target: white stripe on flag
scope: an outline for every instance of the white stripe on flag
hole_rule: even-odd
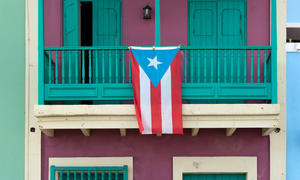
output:
[[[171,134],[173,133],[173,129],[172,112],[172,103],[171,84],[171,73],[170,66],[167,71],[163,77],[161,81],[161,105],[162,123],[162,133]]]
[[[144,129],[143,134],[152,134],[152,129],[151,110],[151,97],[150,80],[146,74],[140,66],[139,65],[140,83],[140,100],[141,116],[142,122]]]

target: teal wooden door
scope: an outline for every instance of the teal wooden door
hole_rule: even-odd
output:
[[[63,46],[68,47],[75,47],[79,46],[79,36],[80,38],[79,31],[79,0],[63,0]],[[77,61],[78,53],[73,51],[69,51],[64,54],[64,59],[62,67],[65,67],[63,71],[62,78],[67,77],[67,76],[71,70],[71,73],[75,74],[76,71],[80,71],[80,69],[78,65],[79,62]],[[66,82],[65,80],[66,83],[73,84],[77,82],[78,78],[76,79],[75,75],[72,75]]]
[[[215,1],[190,0],[189,3],[189,37],[189,45],[192,46],[213,47],[217,45],[217,2]]]
[[[189,0],[189,29],[188,40],[190,46],[211,47],[240,47],[246,45],[246,7],[246,0]]]
[[[79,0],[63,0],[63,45],[66,46],[79,46]]]
[[[189,0],[189,29],[188,40],[189,46],[193,46],[206,48],[210,47],[215,48],[232,48],[234,47],[238,48],[246,46],[246,0]],[[190,53],[190,73],[195,72],[189,77],[193,77],[192,82],[216,82],[217,80],[218,65],[220,66],[219,75],[221,73],[220,82],[225,82],[230,81],[232,77],[228,76],[225,77],[224,74],[231,73],[231,65],[230,58],[236,58],[238,55],[242,57],[241,52],[235,52],[228,50],[220,51],[222,50],[199,50]],[[236,65],[239,64],[242,68],[244,64],[235,62],[234,61],[235,67],[232,68],[233,71],[237,69]],[[225,61],[229,65],[225,67]],[[236,75],[235,71],[232,75]],[[224,72],[226,68],[226,73]],[[242,61],[242,58],[239,60]]]
[[[245,0],[219,0],[218,7],[218,47],[227,48],[242,48],[246,46],[246,4]],[[240,79],[244,73],[244,67],[246,67],[246,52],[242,50],[225,50],[218,52],[218,62],[220,69],[219,71],[220,75],[220,82],[227,83],[231,83],[240,82]]]
[[[246,175],[244,174],[183,174],[183,180],[246,180]]]
[[[206,50],[193,50],[188,53],[188,76],[189,82],[197,83],[229,83],[238,82],[238,75],[244,74],[244,66],[246,62],[245,57],[245,52],[233,50],[219,50],[219,48],[241,48],[246,46],[246,0],[188,0],[188,45],[192,47],[213,48]],[[225,101],[217,101],[221,103],[225,103]],[[205,103],[206,101],[202,101],[200,102]],[[211,100],[209,103],[213,103]],[[230,103],[228,100],[226,103]]]
[[[93,46],[122,46],[122,0],[93,0]],[[99,73],[99,81],[96,83],[115,83],[119,82],[120,77],[116,77],[116,74],[121,74],[122,70],[119,66],[123,63],[122,60],[123,55],[122,52],[114,50],[109,50],[111,51],[99,52],[93,55],[95,56],[93,63],[94,71],[95,72],[97,68],[101,73]],[[97,59],[98,63],[95,62]]]
[[[217,18],[218,20],[217,11],[217,1],[204,1],[200,0],[194,1],[195,0],[190,0],[189,3],[189,46],[204,47],[218,47],[218,29]],[[203,83],[215,81],[216,79],[212,71],[216,70],[216,60],[217,51],[215,50],[208,51],[204,50],[195,50],[188,53],[189,60],[188,67],[188,78],[190,82],[195,83]]]
[[[229,48],[234,47],[242,47],[246,45],[246,1],[244,0],[218,0],[218,44],[217,42],[218,47],[227,47]]]
[[[93,0],[93,46],[121,46],[122,44],[122,1],[120,0]]]

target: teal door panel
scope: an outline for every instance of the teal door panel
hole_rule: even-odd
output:
[[[93,46],[122,46],[122,0],[93,0]],[[123,51],[111,50],[106,52],[102,51],[93,54],[93,67],[94,71],[93,76],[96,77],[96,68],[99,73],[98,76],[98,80],[94,78],[94,82],[109,83],[117,83],[121,81],[121,76],[122,72],[121,65],[125,62],[122,62],[123,58]],[[118,74],[118,76],[115,75]]]
[[[245,40],[246,39],[245,34],[245,27],[246,15],[245,0],[218,0],[218,46],[221,47],[242,47],[246,45]]]
[[[218,3],[218,47],[229,48],[233,47],[237,47],[237,48],[246,46],[246,4],[245,0],[219,0]],[[220,75],[220,82],[234,83],[239,82],[241,78],[244,74],[246,64],[246,52],[243,50],[226,50],[218,53],[218,62],[222,68],[219,69]]]
[[[121,0],[93,0],[93,45],[96,46],[118,46],[122,45],[122,4]]]
[[[245,47],[246,43],[246,0],[189,0],[188,9],[188,16],[189,20],[188,27],[188,42],[189,46],[200,47],[229,48],[236,47],[234,48]],[[188,78],[189,82],[206,83],[218,82],[223,83],[234,83],[240,81],[245,72],[246,58],[246,52],[243,50],[194,50],[189,52],[188,53]]]
[[[75,47],[79,46],[79,0],[63,0],[63,45],[66,47],[70,46]],[[59,59],[65,64],[63,64],[64,70],[61,72],[65,74],[61,76],[66,78],[66,79],[65,83],[74,84],[78,79],[76,81],[76,78],[74,74],[79,71],[78,61],[79,53],[74,51],[69,51],[62,55],[58,53],[59,57],[63,57],[63,62],[61,58]],[[72,78],[67,78],[71,72],[74,75],[70,77]]]
[[[63,42],[64,46],[78,46],[79,44],[79,1],[77,0],[63,0]]]
[[[239,47],[246,45],[246,0],[189,0],[189,34],[188,34],[190,46],[215,47]]]
[[[213,1],[190,1],[189,4],[189,45],[192,46],[216,46],[217,44],[217,23],[216,25],[217,19],[217,2]]]
[[[183,174],[183,180],[246,180],[246,174]]]
[[[212,47],[221,48],[244,47],[246,44],[246,0],[189,0],[189,46],[206,47]],[[244,73],[244,68],[246,61],[246,52],[242,50],[209,50],[211,51],[203,50],[196,52],[191,52],[189,60],[190,68],[189,73],[196,72],[199,74],[192,73],[194,74],[189,77],[194,77],[193,82],[208,82],[212,81],[229,82],[238,82]]]
[[[217,1],[190,1],[189,4],[189,46],[206,47],[216,47],[217,45]],[[188,66],[188,78],[190,82],[211,82],[216,80],[216,76],[213,76],[215,72],[216,68],[216,55],[217,55],[215,50],[208,51],[200,50],[188,52],[189,61]]]

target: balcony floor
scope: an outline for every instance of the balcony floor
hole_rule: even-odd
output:
[[[87,132],[91,129],[121,129],[124,133],[125,129],[137,129],[138,126],[135,114],[134,105],[35,105],[35,116],[38,120],[39,127],[42,131],[51,136],[55,134],[53,130],[58,129],[80,129],[84,132]],[[183,104],[183,128],[191,128],[195,131],[199,130],[199,128],[225,128],[233,133],[236,128],[261,128],[265,131],[270,132],[279,126],[279,120],[280,104],[204,104]]]

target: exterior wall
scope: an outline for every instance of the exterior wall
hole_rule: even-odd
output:
[[[300,16],[299,11],[300,1],[298,0],[287,0],[287,22],[290,23],[299,23],[300,21]]]
[[[26,55],[26,64],[27,76],[26,80],[27,98],[27,106],[26,110],[27,116],[27,127],[33,127],[37,129],[35,133],[26,132],[26,174],[25,179],[32,180],[41,180],[41,171],[39,171],[41,164],[41,133],[36,122],[37,120],[33,114],[33,107],[37,102],[37,85],[38,69],[37,65],[38,60],[37,56],[38,52],[37,48],[38,36],[38,25],[37,20],[38,14],[37,1],[26,0],[27,4],[26,13]],[[277,0],[278,44],[278,92],[280,107],[280,123],[281,131],[278,133],[274,133],[270,134],[270,146],[269,150],[270,162],[270,180],[285,180],[285,135],[286,131],[285,122],[286,111],[285,104],[285,53],[284,48],[285,42],[286,4],[286,0]],[[52,144],[45,146],[45,140],[43,140],[43,155],[45,149],[56,148]],[[247,141],[247,148],[253,144],[253,140]],[[255,133],[252,129],[250,133],[254,133],[261,138],[259,131]],[[251,149],[260,148],[260,146],[255,147],[251,147]],[[63,146],[64,142],[60,142],[60,147]],[[72,139],[73,143],[77,141],[77,139]],[[260,173],[258,178],[262,178]],[[194,144],[199,143],[196,140]],[[55,135],[59,135],[58,131]],[[245,142],[248,138],[244,138]],[[6,36],[11,39],[11,36]],[[1,13],[7,11],[0,11]],[[119,136],[119,132],[116,132]],[[81,137],[80,140],[85,137]],[[231,136],[226,138],[232,138]],[[98,144],[98,141],[94,142]],[[228,146],[229,149],[232,146]],[[261,167],[257,168],[261,170]]]
[[[61,46],[63,45],[62,32],[62,0],[45,0],[44,3],[44,11],[45,17],[44,15],[45,21],[45,36],[44,38],[46,47],[56,46]]]
[[[262,137],[260,129],[238,129],[234,136],[228,137],[225,134],[225,129],[213,129],[209,130],[201,129],[198,136],[194,137],[190,136],[190,132],[186,131],[184,136],[176,135],[164,135],[160,137],[154,136],[141,136],[137,131],[133,130],[128,131],[126,137],[121,137],[118,130],[92,130],[90,138],[83,136],[80,130],[57,130],[53,138],[42,135],[42,179],[46,180],[48,176],[48,157],[94,157],[133,156],[133,161],[134,179],[141,179],[145,180],[156,179],[172,180],[172,156],[257,156],[258,162],[257,174],[258,180],[269,180],[270,165],[269,164],[270,159],[269,148],[269,137]]]
[[[155,23],[154,7],[155,1],[153,0],[148,1],[144,0],[123,0],[123,45],[130,46],[130,45],[143,46],[150,46],[154,45]],[[187,20],[187,0],[165,0],[161,2],[161,45],[180,45],[184,46],[187,45],[187,29],[188,25]],[[270,41],[270,0],[247,0],[247,45],[252,46],[264,46],[269,45]],[[61,0],[45,0],[45,46],[58,46],[62,45],[62,13]],[[148,3],[152,8],[152,20],[143,20],[143,7]]]
[[[0,10],[0,80],[1,84],[0,91],[1,96],[0,107],[0,120],[1,124],[0,129],[0,137],[1,147],[0,151],[1,167],[0,171],[1,179],[19,180],[24,178],[24,150],[25,110],[25,30],[25,1],[21,0],[11,0],[7,1],[1,1]]]
[[[300,80],[299,78],[300,74],[299,70],[300,64],[300,53],[287,53],[287,180],[300,179],[299,168],[299,163],[300,159],[299,155],[300,149],[299,139],[300,125],[300,119],[299,121],[300,113],[299,109],[300,105],[300,96],[299,98]]]
[[[299,73],[300,61],[299,62],[300,57],[300,53],[295,50],[294,48],[295,52],[288,52],[287,55],[287,180],[292,180],[300,178],[299,170],[299,163],[300,159],[299,154],[300,149],[299,138],[298,140],[300,129],[300,123],[299,119],[300,115],[299,109],[300,105],[299,91],[300,87]],[[300,0],[287,0],[287,23],[300,23],[300,16],[299,12]],[[291,47],[295,43],[290,43]]]
[[[164,136],[160,137],[152,136],[142,136],[134,131],[130,131],[126,137],[120,137],[119,131],[92,131],[91,137],[84,137],[80,131],[71,130],[69,131],[56,131],[54,139],[42,135],[42,178],[46,180],[48,176],[48,157],[90,157],[113,156],[133,156],[134,160],[134,179],[159,179],[172,180],[172,156],[258,156],[258,180],[269,180],[270,176],[269,153],[269,141],[268,137],[262,137],[260,130],[248,129],[250,130],[238,130],[233,137],[225,137],[225,130],[201,130],[198,137],[191,137],[189,132],[184,136]],[[133,0],[123,1],[123,45],[154,46],[155,17],[153,8],[153,18],[150,20],[143,20],[143,8],[148,2],[151,7],[154,7],[154,0],[149,1]],[[161,2],[161,45],[187,45],[187,0],[166,0]],[[247,0],[247,45],[252,46],[265,46],[270,44],[270,0]],[[61,29],[62,25],[61,16],[61,5],[60,0],[51,1],[45,0],[45,43],[46,46],[62,46]]]
[[[123,32],[122,34],[124,46],[153,46],[155,38],[155,15],[154,10],[155,4],[155,0],[145,1],[147,0],[123,0],[122,5],[123,16],[122,18]],[[161,2],[161,45],[164,46],[184,46],[188,45],[188,15],[188,0],[165,0]],[[270,45],[270,0],[247,0],[247,46],[266,46]],[[45,46],[63,46],[62,29],[62,0],[44,0],[45,4]],[[148,3],[152,8],[152,20],[143,20],[143,8]],[[255,58],[254,63],[254,80],[257,81],[257,62]],[[250,103],[262,103],[265,101],[247,101]],[[251,75],[248,72],[247,78],[248,82],[250,82]],[[248,62],[248,66],[249,72],[251,67],[249,59]],[[261,59],[260,65],[263,67],[264,63]],[[61,62],[59,59],[59,69],[61,68]],[[59,70],[59,79],[61,77],[61,70]],[[128,70],[128,66],[126,62],[126,73]],[[261,76],[261,81],[263,81],[263,76]],[[171,2],[173,6],[169,6]],[[182,61],[182,67],[184,62]]]

